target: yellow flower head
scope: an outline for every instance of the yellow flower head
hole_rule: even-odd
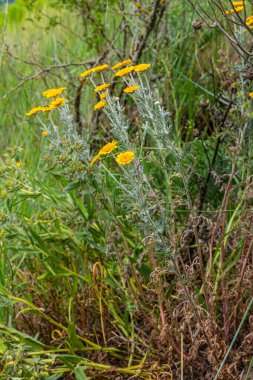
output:
[[[49,89],[43,92],[42,95],[46,97],[47,98],[52,98],[52,97],[54,98],[59,95],[65,90],[66,90],[66,87],[62,87],[58,88],[55,88]]]
[[[135,69],[135,66],[130,66],[128,67],[127,67],[123,69],[122,69],[115,73],[115,76],[118,77],[124,76],[127,75]]]
[[[138,89],[140,87],[138,85],[135,85],[127,87],[122,91],[125,93],[132,93]]]
[[[125,60],[121,62],[118,63],[112,67],[112,70],[114,70],[126,65],[132,63],[132,60],[130,59],[126,59],[128,60]]]
[[[253,98],[253,92],[251,92],[247,95],[249,95],[249,97]]]
[[[240,12],[244,10],[246,8],[243,6],[239,6],[235,7],[235,9],[226,10],[225,13],[227,15],[232,14],[236,12]]]
[[[37,107],[35,107],[31,109],[31,110],[26,113],[27,116],[31,116],[37,114],[40,110],[41,112],[41,107],[39,106]]]
[[[55,99],[51,102],[49,106],[51,109],[58,108],[64,105],[67,100],[66,98],[57,98]]]
[[[20,168],[22,166],[22,162],[20,161],[21,160],[17,161],[17,166]]]
[[[246,25],[248,25],[248,26],[252,24],[253,24],[253,16],[250,16],[246,18]]]
[[[102,94],[100,94],[100,99],[104,99],[108,96],[106,95],[109,95],[108,91],[104,91],[106,92],[102,92]]]
[[[116,160],[117,163],[121,165],[125,165],[128,164],[134,160],[135,156],[134,152],[130,151],[126,151],[126,152],[121,153],[117,155]]]
[[[242,6],[246,5],[246,1],[233,1],[232,3],[234,7]]]
[[[100,94],[100,99],[105,99],[108,94],[108,91],[106,91]]]
[[[46,106],[42,106],[41,109],[42,112],[47,112],[52,110],[54,108],[49,105]]]
[[[90,70],[87,70],[80,74],[80,77],[87,77],[88,76],[93,72],[92,69],[88,69]]]
[[[108,68],[110,66],[107,64],[103,64],[105,65],[102,65],[95,67],[90,70],[93,72],[97,72],[102,71]]]
[[[105,84],[103,84],[99,86],[96,87],[94,91],[97,92],[103,91],[104,90],[110,87],[112,85],[109,83]]]
[[[45,130],[40,133],[44,136],[46,136],[50,133],[46,130]]]
[[[106,106],[107,104],[108,103],[104,100],[102,100],[100,101],[94,105],[94,110],[98,110]]]
[[[135,2],[136,7],[140,9],[140,11],[144,12],[148,12],[147,11],[146,9],[142,7],[140,2]],[[161,0],[160,1],[161,3]]]
[[[137,72],[142,72],[147,70],[151,65],[152,64],[138,64],[140,65],[136,65],[134,71]]]
[[[97,154],[92,160],[90,164],[91,165],[92,165],[100,158],[100,154]]]
[[[117,148],[117,141],[113,140],[112,142],[108,143],[101,148],[98,154],[101,155],[103,155],[111,153],[113,150]]]

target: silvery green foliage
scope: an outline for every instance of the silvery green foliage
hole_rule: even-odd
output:
[[[150,90],[146,90],[140,85],[140,89],[133,93],[132,96],[136,104],[140,115],[141,123],[140,145],[132,142],[136,140],[133,135],[130,142],[128,131],[129,124],[124,115],[122,107],[118,101],[114,101],[110,98],[108,102],[109,104],[104,110],[110,121],[111,130],[115,138],[125,147],[134,151],[137,157],[131,164],[119,167],[120,174],[117,178],[116,187],[118,184],[122,191],[121,200],[125,211],[128,216],[140,229],[144,238],[144,245],[149,246],[152,242],[154,251],[162,252],[172,259],[170,252],[170,246],[167,235],[166,227],[169,222],[169,214],[165,194],[161,193],[154,185],[152,175],[144,170],[142,163],[144,156],[142,150],[145,143],[145,137],[147,133],[152,137],[155,149],[151,158],[148,158],[148,165],[160,167],[164,181],[168,181],[172,165],[167,165],[166,160],[166,153],[169,152],[176,156],[174,161],[178,161],[180,154],[175,148],[172,142],[171,129],[169,122],[169,114],[154,100]],[[141,154],[140,158],[137,154]]]
[[[108,106],[104,108],[104,111],[108,118],[110,122],[111,131],[116,139],[126,147],[124,148],[130,149],[130,145],[128,133],[129,125],[128,121],[125,116],[123,112],[123,109],[118,99],[114,99],[109,96],[108,95],[107,100]]]
[[[44,130],[47,130],[49,133],[48,137],[50,141],[49,151],[50,149],[50,156],[62,174],[72,181],[82,180],[86,179],[87,171],[90,160],[88,141],[88,135],[81,137],[77,132],[77,127],[73,119],[73,117],[69,109],[68,105],[66,105],[60,109],[60,116],[61,124],[60,129],[50,118],[51,124],[47,127],[43,125]]]
[[[134,100],[137,106],[140,116],[143,121],[148,127],[149,133],[153,136],[155,140],[157,145],[172,150],[174,146],[171,137],[172,132],[169,117],[169,112],[165,111],[163,107],[161,106],[159,101],[155,100],[147,81],[147,88],[141,85],[137,91],[133,95]]]

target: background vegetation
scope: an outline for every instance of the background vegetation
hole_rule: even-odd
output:
[[[196,2],[194,10],[190,2],[168,1],[136,1],[68,0],[40,1],[18,0],[14,4],[1,6],[2,47],[1,51],[0,206],[0,379],[11,379],[250,379],[252,375],[253,338],[252,321],[253,266],[252,163],[252,101],[249,95],[253,76],[251,31],[246,28],[245,17],[251,15],[251,1],[246,3],[246,13],[240,21],[237,14],[228,18],[209,1]],[[111,66],[128,58],[135,63],[151,63],[151,69],[134,79],[141,88],[132,97],[123,93],[124,78],[115,79],[110,71],[93,78],[98,86],[103,80],[112,82],[108,107],[96,112],[93,108],[98,99],[91,81],[80,80],[80,72],[107,62]],[[28,110],[43,103],[42,90],[66,85],[67,106],[41,118],[25,116]],[[113,152],[91,168],[89,164],[101,146],[116,138],[121,150],[133,150],[137,158],[130,164],[120,168],[115,164]],[[203,9],[213,20],[214,14],[228,23],[221,28],[209,28],[203,20]],[[233,5],[228,0],[225,5],[229,10]]]

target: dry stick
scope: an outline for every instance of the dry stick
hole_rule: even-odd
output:
[[[2,100],[6,99],[8,96],[21,87],[27,82],[31,80],[35,79],[45,73],[47,73],[57,69],[69,67],[74,66],[83,66],[89,64],[90,64],[95,61],[93,60],[89,60],[78,63],[73,63],[59,64],[46,67],[32,75],[28,76],[22,80],[19,84],[7,92],[2,98]]]
[[[81,113],[80,109],[81,103],[81,98],[83,85],[82,83],[78,86],[75,98],[75,120],[78,126],[77,132],[81,135],[82,134],[82,130],[83,124],[81,120]],[[97,64],[104,60],[106,56],[110,53],[111,48],[115,49],[114,46],[114,42],[118,36],[118,35],[121,31],[121,26],[123,21],[121,19],[121,21],[118,28],[115,32],[114,38],[111,41],[107,40],[109,43],[107,47],[101,56],[96,60],[95,64]],[[96,113],[96,117],[98,121],[99,113]],[[98,122],[94,123],[97,124],[97,123]]]
[[[5,47],[5,54],[10,57],[17,61],[23,62],[24,63],[28,65],[34,66],[39,68],[43,68],[43,65],[41,63],[33,61],[30,61],[20,57],[16,56],[11,52],[9,51],[9,47],[7,44]]]
[[[166,5],[162,4],[160,0],[156,0],[154,3],[152,11],[149,22],[148,23],[144,33],[140,38],[140,40],[133,55],[133,62],[137,62],[141,56],[145,48],[150,34],[154,28],[156,24],[158,14],[160,9],[164,9],[165,12]],[[160,19],[161,21],[161,16]]]
[[[237,52],[241,57],[245,58],[242,54],[241,52],[245,53],[248,57],[253,56],[253,52],[250,52],[246,49],[244,47],[238,40],[235,36],[235,38],[231,37],[227,31],[225,29],[224,25],[219,23],[219,20],[213,19],[197,1],[197,4],[206,17],[214,23],[210,24],[196,7],[195,3],[191,0],[188,0],[188,1],[199,16],[205,23],[208,27],[213,28],[218,28],[228,39],[231,44]]]
[[[82,80],[77,88],[76,95],[74,101],[74,106],[75,114],[74,119],[77,126],[77,132],[80,136],[82,133],[82,127],[83,129],[81,118],[81,113],[80,108],[81,100],[82,88],[88,83],[88,79],[84,79],[86,80]]]

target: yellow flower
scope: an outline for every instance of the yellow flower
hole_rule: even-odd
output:
[[[90,164],[91,165],[92,165],[102,156],[100,155],[105,155],[110,153],[115,149],[117,148],[117,141],[113,140],[112,142],[108,143],[102,147],[98,153],[92,160]]]
[[[96,87],[94,91],[97,92],[103,91],[104,90],[110,87],[112,85],[109,83],[105,84],[103,84],[99,86]]]
[[[123,91],[125,93],[132,93],[138,89],[140,87],[137,85],[133,85],[135,86],[130,86],[125,88]]]
[[[137,66],[136,64],[134,71],[137,72],[142,72],[147,70],[151,65],[152,64],[138,64]]]
[[[91,165],[92,165],[100,158],[100,154],[97,154],[92,160],[90,164]]]
[[[246,25],[248,25],[248,26],[252,24],[253,24],[253,16],[248,16],[250,17],[246,18]]]
[[[41,109],[42,112],[47,112],[53,109],[50,105],[46,105],[48,106],[42,106]]]
[[[40,110],[41,112],[41,107],[39,106],[37,107],[35,107],[31,109],[31,110],[26,113],[27,116],[31,116],[37,114]]]
[[[100,101],[94,105],[94,110],[98,110],[106,106],[107,104],[108,103],[104,100],[102,100]]]
[[[239,7],[235,7],[235,9],[226,10],[225,12],[226,14],[227,15],[235,13],[235,11],[238,12],[240,12],[246,8],[243,6],[237,6]]]
[[[253,98],[253,92],[251,92],[247,95],[249,95],[249,97]]]
[[[115,76],[119,76],[118,77],[127,75],[135,69],[135,66],[130,66],[128,67],[127,67],[123,69],[122,69],[115,73]]]
[[[98,154],[101,155],[109,154],[110,153],[115,149],[117,148],[117,141],[113,140],[112,142],[108,143],[102,148],[100,150]]]
[[[102,71],[108,68],[110,66],[107,64],[103,64],[105,65],[102,65],[95,67],[91,69],[93,73],[94,72],[97,72]]]
[[[232,3],[234,7],[246,5],[246,1],[233,1]]]
[[[126,152],[121,153],[117,155],[116,160],[117,163],[121,165],[125,165],[128,164],[134,160],[135,156],[134,152],[130,151],[126,151]]]
[[[118,63],[112,67],[112,71],[113,70],[117,69],[125,65],[132,63],[132,60],[130,59],[126,59],[128,60],[125,60],[121,62]]]
[[[20,168],[22,166],[22,162],[20,161],[21,160],[17,161],[17,166]]]
[[[51,102],[49,106],[51,109],[58,108],[64,105],[67,100],[66,98],[57,98],[55,99]]]
[[[86,77],[90,75],[91,73],[98,72],[104,70],[110,66],[107,64],[103,64],[105,65],[101,65],[87,70],[80,74],[80,77]]]
[[[40,133],[44,136],[46,136],[50,133],[46,130],[45,130]]]
[[[105,99],[108,94],[108,91],[106,91],[100,94],[100,99]]]
[[[55,97],[59,95],[65,90],[66,90],[66,87],[62,87],[58,88],[55,88],[49,89],[43,92],[42,95],[48,98],[50,98]]]
[[[90,70],[87,70],[80,74],[80,77],[87,77],[88,76],[93,72],[92,69],[88,69]]]
[[[146,9],[142,7],[140,2],[135,2],[136,7],[138,8],[143,12],[147,12],[147,10]]]

